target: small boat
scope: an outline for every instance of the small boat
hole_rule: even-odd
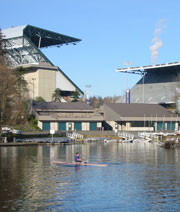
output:
[[[83,162],[68,162],[56,161],[52,161],[55,163],[61,165],[67,165],[68,167],[68,165],[72,166],[70,165],[75,166],[92,166],[105,167],[108,165],[106,164],[94,164]]]

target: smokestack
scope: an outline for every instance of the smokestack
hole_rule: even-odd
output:
[[[165,29],[165,25],[164,24],[165,20],[164,19],[160,19],[155,28],[154,33],[154,37],[152,41],[153,44],[150,46],[151,56],[151,63],[154,65],[155,64],[157,60],[159,55],[159,51],[158,49],[163,46],[163,43],[159,36],[160,36],[160,35],[163,31]]]

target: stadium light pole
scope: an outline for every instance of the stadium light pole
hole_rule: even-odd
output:
[[[93,86],[89,85],[86,85],[86,97],[89,102],[89,99],[90,95],[89,97],[90,92],[89,89]]]
[[[130,103],[130,90],[128,84],[128,72],[126,72],[126,78],[127,76],[126,80],[126,84],[125,97],[125,101],[126,103]],[[124,63],[124,67],[125,65],[127,69],[129,69],[131,65],[131,62],[127,61],[125,62]]]

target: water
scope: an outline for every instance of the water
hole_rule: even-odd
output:
[[[36,146],[28,147],[24,146],[12,147],[0,147],[0,211],[47,211],[78,212],[102,212],[106,211],[110,212],[125,211],[179,211],[180,205],[180,149],[168,150],[158,147],[154,144],[135,144],[97,143],[89,143],[84,145],[48,146]],[[70,167],[54,164],[52,160],[57,159],[63,161],[72,161],[76,151],[81,153],[82,158],[92,163],[107,163],[108,167],[87,167],[82,166],[76,167]]]

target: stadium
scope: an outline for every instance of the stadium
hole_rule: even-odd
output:
[[[116,71],[120,73],[139,74],[143,77],[139,80],[135,86],[131,88],[129,98],[129,102],[134,103],[158,104],[165,106],[167,106],[172,105],[176,103],[176,100],[180,91],[180,81],[179,77],[180,71],[180,62],[172,62],[174,63],[161,64],[146,66],[137,67],[125,68],[117,69]],[[121,96],[119,100],[116,102],[121,103],[125,103],[127,99],[125,96]]]
[[[22,25],[24,26],[12,27],[8,29],[2,30],[3,38],[3,47],[6,51],[8,55],[12,68],[23,67],[25,70],[25,79],[28,83],[29,93],[30,98],[33,99],[40,96],[47,101],[52,101],[52,95],[54,91],[58,88],[63,92],[65,96],[69,96],[71,92],[77,90],[80,94],[84,94],[79,87],[58,67],[53,64],[43,53],[40,49],[45,48],[52,46],[60,47],[63,45],[76,44],[82,40],[76,38],[54,32],[44,29],[29,25]]]

